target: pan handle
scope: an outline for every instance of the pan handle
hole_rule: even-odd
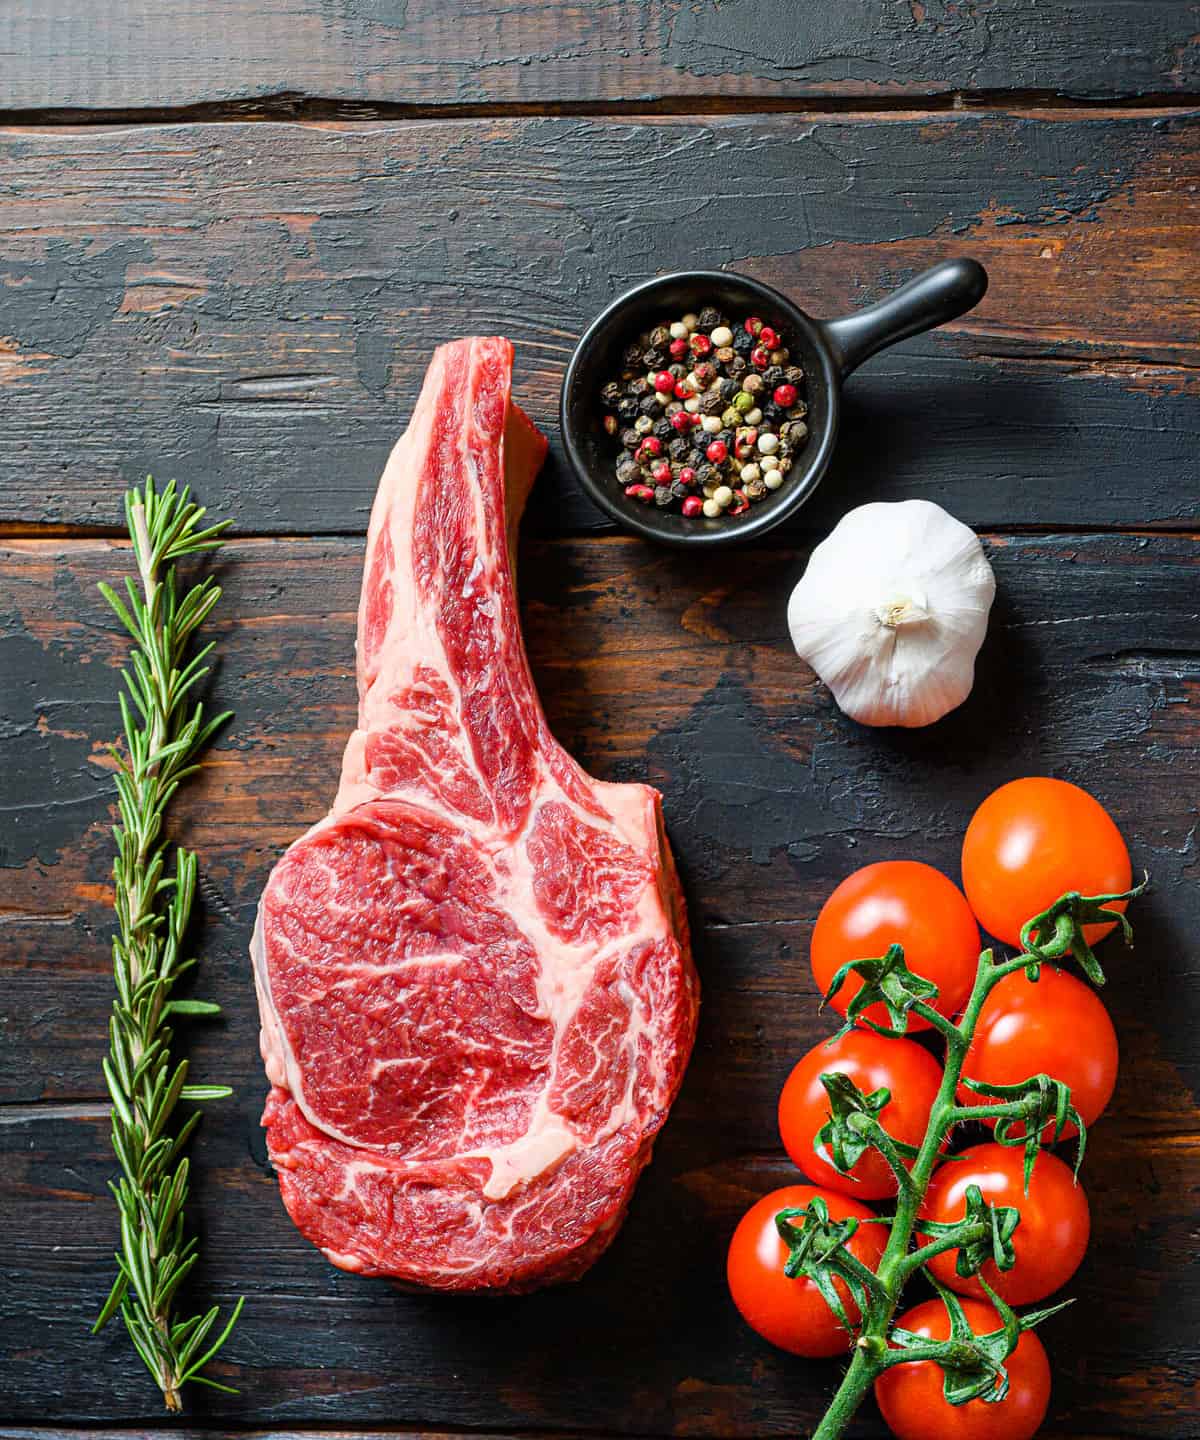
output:
[[[973,308],[984,296],[989,281],[985,268],[974,259],[962,257],[941,262],[913,278],[882,300],[851,315],[820,323],[843,378],[881,349],[943,324]]]

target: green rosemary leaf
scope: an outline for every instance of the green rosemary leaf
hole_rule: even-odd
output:
[[[187,1382],[216,1384],[199,1373],[225,1342],[241,1310],[240,1301],[214,1344],[197,1354],[217,1322],[218,1309],[181,1321],[172,1314],[177,1291],[199,1258],[196,1240],[184,1232],[189,1168],[183,1149],[200,1118],[195,1110],[176,1129],[173,1120],[179,1100],[219,1099],[232,1093],[225,1085],[187,1086],[187,1060],[172,1060],[170,1019],[176,1015],[205,1016],[220,1013],[212,1002],[172,998],[171,989],[196,962],[182,951],[198,883],[196,856],[169,843],[164,834],[168,808],[178,786],[197,768],[203,751],[229,715],[206,720],[202,705],[187,698],[209,675],[212,642],[193,648],[193,639],[220,599],[220,588],[211,577],[179,589],[173,562],[218,547],[228,521],[200,528],[205,511],[172,482],[159,490],[148,476],[144,486],[129,490],[123,502],[137,574],[124,576],[123,593],[103,582],[100,591],[133,642],[118,695],[124,747],[113,747],[118,818],[113,828],[114,909],[118,928],[111,947],[115,992],[103,1071],[112,1100],[112,1144],[120,1175],[110,1186],[118,1211],[121,1238],[113,1284],[92,1328],[97,1331],[120,1312],[134,1348],[159,1386],[168,1410],[181,1409],[180,1390]]]
[[[217,1084],[197,1084],[184,1086],[181,1093],[181,1098],[188,1101],[196,1102],[229,1098],[233,1093],[231,1087]]]
[[[164,1008],[164,1014],[168,1015],[215,1016],[221,1014],[221,1008],[217,1003],[191,999],[170,1000]]]

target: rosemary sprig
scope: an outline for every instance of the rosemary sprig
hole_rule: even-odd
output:
[[[201,1114],[195,1110],[174,1133],[171,1120],[178,1102],[226,1098],[229,1086],[186,1084],[188,1061],[171,1059],[171,1017],[179,1015],[216,1015],[220,1008],[211,1002],[170,998],[176,981],[197,963],[182,950],[197,882],[197,856],[163,838],[166,809],[181,782],[198,768],[198,756],[230,714],[205,720],[202,706],[189,695],[207,674],[211,643],[190,654],[193,638],[222,593],[210,575],[179,596],[174,565],[183,557],[218,548],[227,522],[199,529],[205,511],[171,481],[159,492],[150,479],[126,493],[124,509],[139,577],[126,577],[124,598],[104,582],[98,586],[134,641],[120,702],[127,754],[113,746],[120,821],[113,828],[116,851],[113,868],[117,925],[112,954],[116,992],[109,1026],[110,1052],[102,1064],[112,1104],[112,1144],[122,1175],[109,1185],[118,1205],[121,1237],[113,1286],[92,1330],[96,1332],[119,1310],[135,1347],[161,1390],[168,1411],[181,1410],[180,1390],[188,1381],[229,1389],[199,1373],[223,1345],[243,1308],[241,1299],[213,1342],[218,1307],[181,1322],[172,1314],[176,1293],[198,1258],[197,1240],[186,1233],[183,1209],[188,1193],[188,1159],[181,1153]]]

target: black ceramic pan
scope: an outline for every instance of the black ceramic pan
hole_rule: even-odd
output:
[[[561,400],[561,429],[566,452],[587,494],[622,527],[659,542],[681,546],[729,544],[758,536],[781,522],[809,499],[827,469],[839,430],[841,384],[861,363],[885,347],[949,321],[974,307],[987,291],[987,273],[977,261],[963,258],[945,261],[920,274],[881,301],[851,315],[828,321],[814,319],[779,292],[757,280],[727,272],[681,272],[651,279],[623,294],[602,312],[583,335],[568,365]],[[627,498],[613,476],[617,454],[613,439],[602,431],[601,387],[619,372],[621,352],[644,330],[712,304],[733,318],[755,314],[786,337],[792,359],[804,367],[810,436],[782,487],[738,517],[690,518]]]

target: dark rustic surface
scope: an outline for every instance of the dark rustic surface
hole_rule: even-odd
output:
[[[989,265],[992,290],[976,313],[872,361],[850,383],[843,444],[821,497],[797,517],[799,526],[824,531],[851,501],[919,495],[939,501],[969,523],[1185,527],[1195,523],[1200,420],[1200,117],[1181,113],[1042,118],[994,115],[804,118],[795,116],[678,118],[653,124],[558,118],[333,127],[268,124],[0,133],[5,198],[0,223],[0,521],[111,524],[124,483],[153,469],[202,486],[206,499],[247,531],[362,532],[382,463],[417,390],[432,345],[456,334],[495,329],[518,343],[518,397],[553,432],[565,359],[584,325],[619,289],[660,269],[722,264],[778,283],[817,315],[858,307],[941,255],[970,251]],[[549,473],[562,501],[538,526],[578,532],[605,524],[564,473],[556,458]]]
[[[1181,1435],[1192,1404],[1190,1339],[1200,1321],[1200,1286],[1190,1262],[1197,1183],[1194,934],[1200,926],[1193,865],[1200,741],[1194,711],[1200,678],[1199,549],[1190,537],[988,537],[1001,591],[975,694],[961,712],[929,734],[877,735],[847,723],[790,653],[779,619],[804,555],[782,547],[730,557],[714,582],[690,563],[621,539],[539,543],[523,552],[521,580],[529,646],[552,726],[585,764],[606,778],[646,775],[662,788],[691,905],[705,996],[701,1037],[683,1094],[615,1252],[573,1290],[488,1305],[414,1298],[334,1272],[299,1239],[281,1211],[256,1122],[263,1092],[245,947],[258,891],[278,850],[326,806],[354,703],[350,659],[360,551],[358,540],[240,541],[226,555],[218,703],[237,708],[237,723],[182,806],[182,833],[204,856],[206,987],[228,1010],[220,1028],[194,1028],[196,1073],[229,1078],[238,1099],[210,1112],[197,1153],[207,1256],[202,1291],[224,1300],[247,1287],[252,1300],[226,1361],[243,1397],[205,1403],[204,1412],[264,1424],[413,1421],[431,1424],[641,1433],[791,1434],[814,1421],[831,1372],[771,1354],[741,1327],[722,1294],[721,1251],[740,1207],[788,1170],[777,1157],[774,1100],[791,1061],[825,1031],[805,961],[812,921],[826,893],[850,867],[896,854],[918,854],[953,871],[964,821],[989,787],[1035,766],[1084,782],[1114,808],[1159,889],[1139,907],[1137,951],[1110,948],[1112,1008],[1124,1042],[1123,1082],[1111,1115],[1095,1130],[1086,1179],[1097,1225],[1092,1257],[1073,1288],[1083,1302],[1048,1333],[1057,1360],[1056,1421],[1063,1434]],[[11,543],[0,566],[1,638],[13,682],[2,718],[6,809],[39,818],[7,833],[8,899],[0,977],[10,1023],[0,1061],[1,1224],[10,1238],[7,1290],[38,1323],[13,1347],[4,1379],[10,1415],[36,1422],[59,1375],[72,1377],[53,1412],[70,1423],[112,1414],[149,1422],[155,1409],[117,1334],[97,1346],[83,1325],[103,1289],[101,1260],[111,1239],[106,1125],[94,1082],[110,986],[105,955],[108,775],[96,744],[115,725],[114,670],[123,647],[93,588],[128,557],[106,541]]]
[[[240,1398],[197,1396],[179,1435],[579,1437],[804,1435],[837,1373],[773,1353],[742,1327],[723,1293],[723,1246],[745,1204],[789,1175],[774,1132],[774,1101],[789,1064],[824,1031],[806,964],[812,920],[833,883],[859,863],[915,855],[954,871],[965,819],[993,784],[1035,770],[1079,780],[1111,806],[1157,889],[1136,908],[1137,950],[1107,947],[1123,1077],[1086,1162],[1095,1242],[1072,1289],[1081,1303],[1045,1328],[1056,1375],[1048,1437],[1200,1437],[1200,1281],[1195,1262],[1200,1183],[1196,843],[1200,781],[1200,120],[1200,7],[1188,0],[865,0],[804,8],[785,0],[633,0],[497,6],[478,0],[213,0],[190,6],[18,0],[0,20],[0,279],[0,1226],[0,1436],[147,1435],[162,1424],[155,1395],[118,1330],[90,1339],[115,1237],[99,1059],[109,995],[109,823],[119,637],[94,588],[129,562],[111,542],[123,485],[149,470],[191,481],[239,534],[224,556],[217,702],[238,718],[179,807],[180,834],[202,855],[204,985],[227,1015],[186,1037],[199,1074],[235,1083],[236,1099],[210,1110],[197,1143],[196,1217],[206,1237],[196,1299],[249,1304],[221,1365]],[[330,1269],[285,1220],[256,1125],[263,1094],[246,949],[256,895],[279,850],[327,806],[353,710],[352,639],[363,528],[377,476],[435,343],[456,333],[497,329],[517,342],[520,398],[553,437],[558,383],[574,337],[611,294],[660,268],[711,263],[761,275],[821,315],[860,306],[940,256],[967,252],[989,266],[992,290],[971,316],[870,362],[848,389],[844,437],[827,485],[787,536],[705,568],[609,534],[553,457],[532,501],[519,575],[529,648],[552,726],[596,775],[660,785],[690,901],[705,998],[700,1039],[682,1096],[613,1251],[577,1287],[490,1303],[406,1296]],[[1001,587],[974,695],[930,733],[870,733],[843,719],[786,642],[782,610],[809,548],[851,503],[919,494],[982,529]],[[243,122],[292,110],[320,123]],[[869,1405],[854,1435],[883,1434]]]
[[[797,11],[785,0],[553,0],[536,4],[497,4],[492,0],[220,0],[172,7],[169,27],[159,0],[8,0],[0,31],[0,49],[8,59],[28,53],[34,62],[6,74],[5,107],[87,111],[312,98],[437,108],[505,103],[692,101],[716,96],[748,103],[830,96],[873,101],[1017,89],[1083,99],[1169,95],[1200,88],[1200,24],[1194,4],[1179,0],[997,0],[965,5],[949,0],[842,0]]]

